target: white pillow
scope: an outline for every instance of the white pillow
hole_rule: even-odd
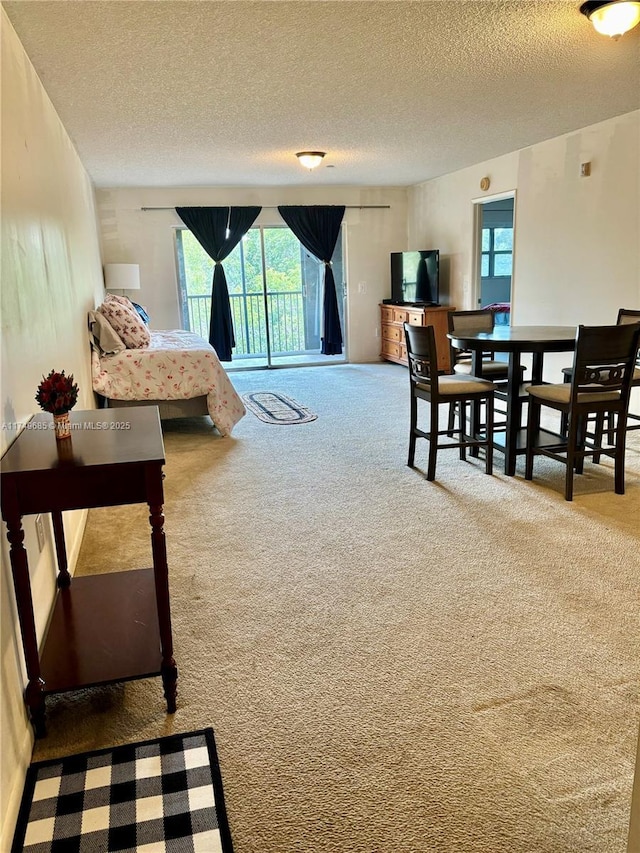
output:
[[[150,332],[133,307],[126,304],[130,300],[110,294],[97,310],[106,317],[112,327],[125,344],[127,348],[132,349],[144,348],[148,347],[151,339]]]
[[[89,325],[92,333],[94,344],[99,348],[101,355],[111,355],[116,354],[126,349],[126,345],[110,324],[105,315],[97,311],[89,311]]]

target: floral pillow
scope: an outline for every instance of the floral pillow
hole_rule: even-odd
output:
[[[129,349],[148,348],[151,339],[149,330],[140,318],[128,299],[110,293],[97,310],[106,317],[112,327]]]

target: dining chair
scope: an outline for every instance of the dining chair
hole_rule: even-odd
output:
[[[454,311],[448,313],[448,327],[450,333],[467,334],[474,334],[482,332],[492,332],[495,325],[495,315],[493,311],[481,310]],[[494,359],[495,352],[488,350],[482,353],[482,376],[496,383],[495,399],[506,402],[507,394],[508,362]],[[469,376],[473,374],[472,357],[470,352],[456,348],[451,343],[451,363],[454,373]],[[505,418],[505,421],[494,422],[494,429],[499,430],[506,428],[506,408],[498,408],[497,413]],[[449,414],[449,427],[452,428],[455,418],[455,404],[451,404]],[[526,400],[526,395],[521,395],[521,400]],[[524,374],[524,366],[520,372]]]
[[[494,312],[482,310],[454,311],[448,313],[448,327],[450,333],[467,334],[474,334],[482,332],[493,332],[495,321]],[[491,380],[500,379],[506,380],[508,372],[508,365],[506,361],[494,360],[494,352],[488,351],[482,353],[482,374]],[[451,344],[451,362],[454,373],[468,375],[472,375],[472,356],[468,351],[458,349]]]
[[[530,481],[533,477],[533,461],[535,455],[543,455],[561,462],[566,465],[565,484],[565,500],[572,501],[574,473],[581,473],[584,459],[590,457],[596,462],[602,454],[614,458],[614,484],[616,494],[624,494],[624,465],[627,417],[631,384],[640,337],[640,324],[624,324],[612,326],[578,326],[575,353],[570,383],[537,385],[526,387],[530,398],[527,431],[525,478]],[[541,406],[551,407],[567,417],[567,438],[560,436],[557,444],[543,446],[535,444],[540,426]],[[606,445],[602,425],[607,415],[614,416],[614,446]],[[591,436],[586,436],[586,423],[590,414],[597,417],[597,429]]]
[[[618,312],[616,324],[621,325],[640,323],[640,310],[620,308]],[[640,388],[640,349],[636,356],[635,368],[631,381],[631,388]],[[640,429],[640,414],[628,412],[627,417],[627,431],[636,430]],[[562,371],[564,378],[564,382],[569,383],[571,380],[573,367],[564,367]],[[613,426],[609,417],[607,425],[609,436],[608,440],[612,442]],[[566,416],[563,416],[561,423],[561,433],[566,436]],[[629,421],[634,421],[630,425]]]
[[[410,428],[408,466],[414,468],[416,441],[418,437],[425,438],[429,443],[427,479],[432,482],[435,478],[437,450],[448,448],[459,448],[461,460],[466,460],[466,448],[485,448],[486,458],[485,470],[487,474],[492,474],[493,462],[493,413],[495,385],[490,381],[472,376],[450,375],[439,375],[434,330],[432,325],[417,327],[404,322],[404,329],[409,368],[410,390]],[[486,415],[482,433],[467,434],[466,429],[466,403],[485,404]],[[439,431],[439,407],[442,403],[457,404],[458,427]],[[428,430],[418,429],[418,398],[430,403],[430,420]],[[457,442],[440,442],[439,437],[445,435],[458,438]]]

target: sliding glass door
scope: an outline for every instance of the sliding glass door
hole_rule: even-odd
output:
[[[228,286],[236,343],[231,364],[225,364],[226,369],[345,362],[345,356],[323,356],[320,352],[321,342],[323,265],[306,251],[288,227],[252,228],[225,261],[224,265]],[[181,310],[184,326],[208,340],[213,263],[188,229],[177,229],[176,247]],[[341,233],[332,261],[342,328],[345,335],[344,312],[345,292]]]

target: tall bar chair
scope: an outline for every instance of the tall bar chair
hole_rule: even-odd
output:
[[[614,485],[616,494],[624,494],[624,465],[627,418],[631,386],[640,338],[640,323],[611,326],[578,326],[575,354],[570,383],[538,385],[530,385],[527,389],[530,397],[527,432],[525,479],[532,480],[534,455],[545,455],[566,465],[565,500],[572,501],[574,473],[581,473],[585,457],[591,457],[596,463],[602,454],[614,458]],[[558,443],[550,446],[537,445],[536,440],[540,426],[541,406],[551,407],[565,416],[567,425],[566,439],[559,438]],[[602,425],[606,416],[613,425],[614,439],[613,446],[606,445]],[[588,436],[586,432],[587,419],[592,415],[596,415],[596,431]]]
[[[414,467],[416,441],[418,437],[426,439],[429,444],[427,479],[432,482],[435,478],[437,450],[448,448],[459,448],[461,460],[466,460],[466,448],[485,448],[486,456],[485,470],[487,474],[492,474],[493,460],[493,413],[495,385],[490,381],[471,376],[449,375],[439,375],[434,330],[432,325],[420,327],[404,323],[405,340],[409,365],[410,395],[410,429],[408,467]],[[466,407],[468,403],[485,404],[486,412],[483,434],[466,434]],[[439,406],[444,403],[455,404],[459,419],[458,428],[451,424],[447,430],[439,430]],[[428,431],[418,428],[418,398],[430,403],[430,420]],[[440,436],[458,437],[456,442],[440,442]]]

